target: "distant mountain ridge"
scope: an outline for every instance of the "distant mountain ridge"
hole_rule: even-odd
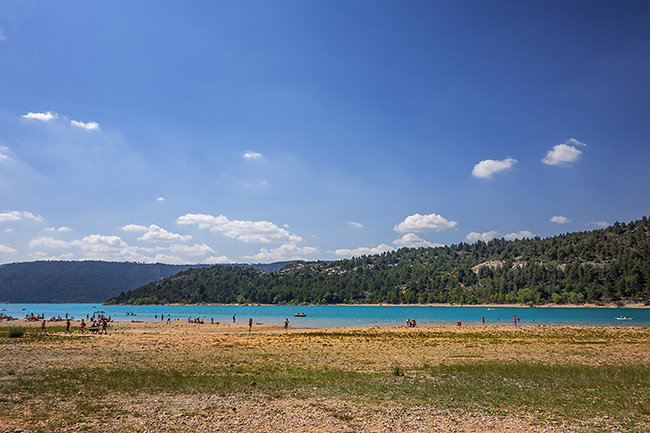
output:
[[[127,262],[84,261],[35,261],[0,265],[0,303],[102,303],[118,295],[122,292],[132,290],[152,282],[158,281],[189,269],[209,267],[211,265],[188,265],[150,264]],[[294,262],[278,262],[269,264],[239,264],[231,266],[254,267],[264,272],[274,272]]]

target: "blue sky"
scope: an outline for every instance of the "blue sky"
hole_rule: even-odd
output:
[[[267,262],[298,259],[329,260],[410,247],[446,245],[496,238],[546,237],[634,220],[650,214],[650,5],[639,1],[349,1],[43,2],[11,0],[0,2],[0,263],[55,259],[190,263]]]

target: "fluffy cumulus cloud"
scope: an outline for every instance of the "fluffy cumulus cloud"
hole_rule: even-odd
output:
[[[352,227],[362,229],[364,228],[364,226],[363,224],[358,222],[353,222],[351,221],[347,223]]]
[[[214,253],[216,251],[204,243],[200,244],[195,244],[191,246],[178,244],[173,244],[169,247],[169,251],[176,254],[195,256],[201,256]]]
[[[23,211],[12,211],[8,212],[0,213],[0,222],[10,221],[14,221],[29,220],[38,222],[44,219],[40,216],[32,214],[34,213]]]
[[[554,166],[569,167],[580,158],[583,153],[578,147],[583,147],[587,145],[573,138],[569,138],[565,143],[558,144],[548,151],[546,157],[542,159],[543,164]]]
[[[318,253],[318,249],[313,247],[300,247],[293,244],[284,244],[277,248],[273,249],[268,249],[262,248],[259,253],[251,256],[244,256],[245,259],[260,262],[269,262],[293,260],[304,260],[313,255]]]
[[[436,247],[443,246],[442,244],[429,242],[421,238],[413,233],[407,233],[400,238],[394,241],[393,244],[399,247],[415,248],[428,247]]]
[[[81,121],[70,120],[70,124],[73,126],[90,131],[96,131],[100,130],[99,125],[98,123],[94,122],[89,122],[85,123]]]
[[[192,239],[192,236],[188,235],[183,235],[172,233],[154,224],[150,225],[149,227],[131,224],[122,227],[122,230],[129,232],[144,232],[142,236],[138,237],[138,240],[153,242],[184,242]]]
[[[211,256],[206,259],[202,261],[202,263],[207,264],[230,264],[235,262],[228,257],[226,256],[221,255],[223,256]]]
[[[17,250],[11,247],[1,244],[0,245],[0,255],[13,255],[17,254]]]
[[[426,215],[421,215],[417,213],[416,214],[409,216],[402,222],[394,227],[394,230],[398,232],[412,232],[417,233],[433,231],[440,231],[454,227],[458,224],[454,221],[449,221],[440,215],[434,213]]]
[[[87,252],[92,252],[96,253],[105,252],[118,252],[129,247],[119,236],[110,236],[95,234],[86,236],[80,240],[73,241],[71,244],[78,247]]]
[[[22,116],[23,118],[37,120],[44,121],[46,122],[52,120],[57,117],[56,113],[49,112],[45,113],[38,113],[30,112]]]
[[[337,256],[346,258],[353,257],[367,256],[381,254],[387,252],[393,251],[396,249],[388,245],[382,244],[375,247],[361,247],[354,249],[338,249],[334,252]]]
[[[302,238],[268,221],[253,221],[231,220],[221,214],[217,217],[211,215],[201,214],[191,214],[189,213],[178,218],[177,223],[181,225],[196,225],[201,229],[207,229],[212,231],[221,233],[226,236],[243,242],[252,243],[270,243],[274,242],[291,243],[295,244],[301,242]]]
[[[507,158],[503,160],[492,160],[490,159],[481,161],[475,165],[472,171],[472,176],[479,178],[490,178],[496,173],[510,169],[518,161],[513,158]]]
[[[491,240],[499,236],[499,232],[497,231],[489,231],[483,233],[471,232],[467,235],[466,236],[466,240],[470,242],[475,242],[479,240],[486,242]]]
[[[245,152],[243,156],[247,159],[259,159],[263,157],[263,155],[259,153],[254,151],[249,150]]]
[[[565,224],[570,222],[570,220],[569,219],[565,217],[560,215],[561,216],[554,216],[549,220],[552,222],[558,224]]]
[[[535,236],[534,234],[529,231],[525,230],[524,231],[520,231],[515,233],[509,233],[503,237],[507,240],[512,240],[528,238],[534,238]]]

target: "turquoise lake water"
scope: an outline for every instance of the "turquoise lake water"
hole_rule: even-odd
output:
[[[454,325],[459,321],[465,324],[480,324],[484,316],[486,324],[512,324],[514,315],[521,318],[520,325],[573,325],[622,326],[650,326],[650,308],[564,308],[497,307],[493,308],[469,306],[257,306],[122,306],[95,304],[0,304],[1,313],[23,320],[26,314],[43,315],[47,318],[68,315],[76,320],[101,312],[119,321],[129,321],[133,320],[150,321],[160,320],[161,315],[170,315],[172,320],[183,320],[200,318],[207,322],[232,322],[232,316],[236,315],[237,322],[247,322],[250,317],[256,323],[273,323],[282,324],[288,317],[293,328],[314,328],[405,325],[407,319],[415,319],[419,325]],[[635,320],[615,320],[619,316],[627,316]],[[304,313],[307,317],[294,317],[295,313]]]

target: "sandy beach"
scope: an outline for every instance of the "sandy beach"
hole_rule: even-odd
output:
[[[579,403],[575,412],[553,392],[559,369],[576,369],[577,374],[602,374],[627,368],[634,379],[650,370],[650,330],[646,328],[538,327],[534,326],[392,327],[296,330],[278,325],[253,325],[251,332],[245,323],[197,324],[173,322],[115,323],[106,334],[81,333],[77,321],[72,323],[72,333],[65,333],[65,322],[46,323],[46,335],[40,335],[40,322],[0,322],[0,432],[93,431],[132,432],[296,431],[315,432],[428,432],[432,431],[477,432],[527,431],[531,432],[606,431],[646,431],[650,426],[650,388],[647,378],[622,386],[613,383],[602,390],[593,384],[574,391],[583,382],[567,385],[568,397]],[[531,385],[525,375],[510,377],[507,369],[492,378],[495,388],[462,378],[469,373],[481,378],[488,374],[470,369],[497,368],[502,365],[542,371],[541,385]],[[11,339],[7,331],[18,326],[25,328],[25,335]],[[548,401],[520,401],[541,392]],[[610,389],[622,388],[620,397],[609,395]],[[530,391],[513,398],[519,389],[530,387]]]

